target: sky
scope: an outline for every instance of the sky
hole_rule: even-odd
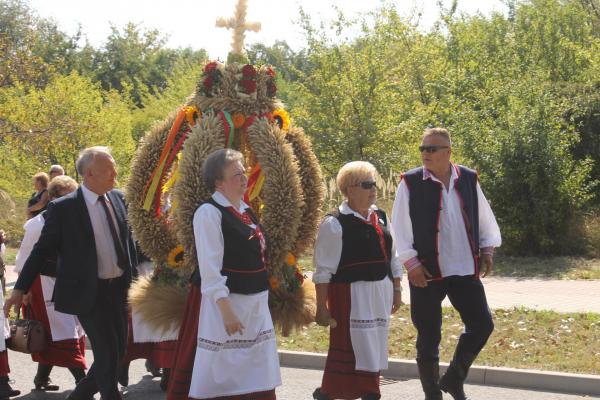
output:
[[[121,28],[129,22],[139,24],[145,29],[158,29],[162,35],[168,37],[167,45],[174,48],[187,47],[207,50],[211,59],[225,59],[230,49],[231,31],[215,27],[216,17],[232,17],[237,0],[221,0],[215,1],[193,0],[29,0],[29,5],[39,16],[56,20],[60,29],[74,35],[80,24],[84,34],[93,46],[102,47],[111,31],[111,25]],[[304,46],[304,37],[298,23],[300,5],[315,22],[332,20],[336,15],[335,7],[339,8],[348,17],[358,17],[377,8],[383,2],[376,0],[249,0],[247,20],[261,22],[262,28],[259,33],[249,32],[246,36],[246,45],[259,42],[269,46],[277,40],[284,40],[296,51]],[[439,15],[438,0],[388,0],[386,4],[394,3],[400,14],[407,17],[420,13],[419,26],[424,30],[430,28]],[[458,11],[471,14],[479,12],[486,15],[493,11],[506,12],[507,8],[501,0],[458,0]],[[441,0],[447,7],[451,0]]]

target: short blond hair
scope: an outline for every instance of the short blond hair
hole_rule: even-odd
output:
[[[57,198],[61,197],[61,193],[68,189],[70,193],[78,188],[78,183],[72,178],[68,176],[64,175],[59,175],[52,179],[48,187],[48,192],[49,196],[53,198]]]
[[[344,165],[339,171],[336,178],[336,182],[339,190],[347,197],[347,191],[349,187],[356,185],[372,176],[377,178],[378,174],[376,168],[371,163],[364,161],[353,161]]]
[[[427,137],[428,136],[437,136],[442,137],[446,139],[451,146],[452,144],[451,135],[449,131],[445,128],[439,127],[435,127],[431,128],[428,128],[424,130],[423,134],[423,138]]]
[[[36,181],[42,184],[44,188],[47,188],[49,181],[49,176],[44,172],[37,172],[33,177],[34,181]]]

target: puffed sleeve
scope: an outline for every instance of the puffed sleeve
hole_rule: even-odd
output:
[[[221,213],[215,206],[208,204],[203,204],[195,213],[193,219],[193,226],[196,249],[200,275],[201,279],[201,289],[202,295],[215,300],[229,296],[229,290],[226,285],[226,277],[221,274],[224,252],[224,240],[221,225]]]
[[[502,241],[501,238],[501,233],[493,212],[478,182],[477,185],[478,206],[479,214],[479,248],[494,247],[500,247]]]
[[[315,243],[314,258],[315,273],[313,275],[313,280],[315,284],[324,283],[329,283],[332,275],[336,273],[342,253],[342,228],[337,218],[328,215],[320,224]]]

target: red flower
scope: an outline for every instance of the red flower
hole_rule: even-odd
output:
[[[272,78],[274,78],[276,75],[275,71],[270,67],[268,67],[266,71],[267,75],[271,77]]]
[[[256,70],[252,65],[246,64],[242,69],[242,75],[247,78],[251,78],[256,76]]]
[[[203,84],[204,86],[207,90],[211,88],[213,84],[213,78],[212,76],[208,76],[204,79]]]
[[[206,65],[204,69],[204,73],[209,73],[215,71],[217,67],[217,63],[218,62],[214,61],[207,64]]]
[[[252,93],[256,91],[256,82],[252,80],[244,79],[243,79],[239,81],[239,84],[243,87],[244,91],[248,94]]]

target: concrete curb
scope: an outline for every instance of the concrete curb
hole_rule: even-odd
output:
[[[473,366],[470,370],[466,383],[481,385],[488,385],[553,392],[559,392],[573,394],[579,394],[596,396],[600,395],[600,376],[532,370],[478,366]],[[286,367],[322,370],[325,366],[326,354],[289,351],[280,351],[279,352],[281,366]],[[382,372],[382,376],[393,379],[419,378],[416,362],[411,360],[389,359],[389,369]],[[446,370],[448,363],[440,363],[441,372]]]

